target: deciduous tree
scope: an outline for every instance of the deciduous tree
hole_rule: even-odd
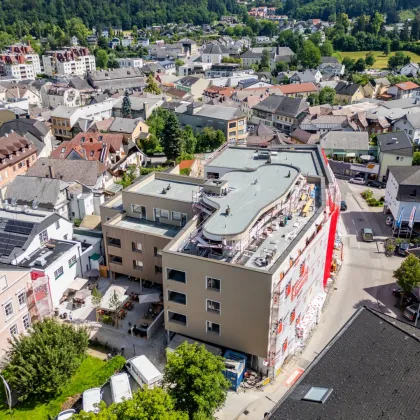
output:
[[[321,53],[319,48],[310,40],[306,40],[303,45],[302,50],[298,54],[298,58],[304,68],[316,68],[320,64],[321,58]]]
[[[89,335],[86,329],[68,324],[62,324],[52,318],[47,318],[41,321],[34,323],[30,334],[16,336],[10,341],[11,347],[7,352],[7,356],[2,373],[9,383],[10,387],[19,396],[19,400],[36,399],[44,401],[52,396],[57,394],[81,364],[87,348]]]
[[[146,87],[144,88],[144,92],[153,94],[158,95],[162,93],[162,92],[157,83],[152,73],[150,73],[147,78]]]
[[[402,303],[404,295],[412,291],[413,288],[417,287],[420,281],[420,260],[416,257],[414,255],[410,254],[401,264],[399,268],[393,272],[394,278],[396,278],[398,286],[403,290],[403,294],[401,294],[401,303]]]
[[[106,69],[108,65],[108,56],[107,52],[103,49],[98,49],[95,56],[96,58],[96,67],[100,69]]]
[[[330,87],[326,86],[327,87],[322,88],[319,94],[319,102],[321,105],[324,104],[329,104],[333,105],[334,104],[335,96],[336,93],[334,89]]]
[[[189,414],[190,419],[194,419],[195,413],[200,413],[210,419],[213,418],[215,411],[223,405],[226,399],[227,394],[227,390],[230,386],[230,382],[225,378],[222,372],[224,365],[222,358],[207,351],[203,345],[193,344],[191,345],[185,342],[172,353],[167,354],[168,362],[165,367],[164,378],[169,394],[174,400],[176,409],[185,412]]]

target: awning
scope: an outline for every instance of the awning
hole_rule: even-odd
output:
[[[88,281],[89,280],[77,277],[76,277],[74,281],[72,282],[68,288],[69,289],[77,291],[81,290],[86,284]]]
[[[91,291],[87,289],[83,289],[76,292],[74,297],[77,299],[85,299],[89,296],[91,295]]]
[[[354,153],[346,153],[346,157],[356,157],[356,154]]]
[[[161,301],[160,296],[158,293],[152,293],[154,294],[139,295],[139,303],[152,303],[159,302]]]

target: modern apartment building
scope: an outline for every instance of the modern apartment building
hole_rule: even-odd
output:
[[[83,76],[85,75],[87,71],[96,71],[96,60],[94,55],[90,53],[88,48],[84,47],[70,47],[57,51],[46,51],[42,57],[44,68],[44,73],[50,76],[58,74],[71,74]]]
[[[202,179],[162,173],[152,174],[133,185],[102,207],[101,212],[109,270],[163,283],[165,311],[165,327],[169,335],[176,333],[218,346],[247,353],[252,367],[272,376],[277,374],[285,359],[297,350],[318,321],[325,294],[324,289],[329,278],[339,212],[340,193],[326,159],[319,146],[292,145],[263,150],[241,147],[225,147],[206,162]]]
[[[0,54],[0,69],[3,74],[7,76],[12,77],[18,80],[34,80],[37,74],[41,74],[40,60],[38,54],[34,51],[30,45],[17,44],[6,47],[4,54]]]

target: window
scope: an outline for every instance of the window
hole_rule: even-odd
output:
[[[10,327],[10,334],[13,336],[18,334],[18,328],[16,324],[14,324],[14,325]]]
[[[187,304],[187,299],[186,294],[174,291],[168,290],[168,299],[169,301],[185,305]]]
[[[174,269],[167,268],[167,279],[170,280],[182,283],[186,283],[186,273],[182,271]]]
[[[210,332],[215,334],[220,335],[221,328],[219,324],[213,322],[207,321],[206,324],[207,329],[206,327],[207,332]]]
[[[69,259],[68,262],[69,268],[73,266],[75,263],[76,265],[76,255],[75,255]]]
[[[185,315],[169,311],[168,312],[168,320],[171,322],[183,325],[184,326],[188,325],[187,324],[187,318]]]
[[[13,171],[16,172],[17,168],[16,169],[16,165],[13,166]]]
[[[48,234],[47,230],[42,231],[39,235],[39,238],[41,245],[45,244],[48,240]]]
[[[5,275],[1,275],[3,276],[0,276],[0,290],[5,290],[8,286],[7,281],[7,277]]]
[[[62,276],[64,271],[63,272],[63,268],[62,266],[60,267],[55,271],[54,272],[54,278],[57,279],[61,276]]]
[[[57,230],[60,228],[60,222],[58,219],[55,224],[56,231]]]
[[[162,256],[162,252],[160,248],[154,247],[154,256]]]
[[[141,218],[146,218],[146,208],[144,206],[138,205],[134,205],[133,203],[132,207],[132,211],[133,213],[137,213],[141,215]]]
[[[210,300],[206,300],[206,311],[208,312],[212,312],[218,314],[220,314],[221,305],[220,302]]]
[[[142,244],[139,242],[132,242],[132,251],[141,253],[142,251]]]
[[[236,126],[236,121],[234,122],[230,122],[229,124],[229,128],[235,128]]]
[[[22,322],[25,329],[26,330],[31,327],[31,320],[29,314],[27,314],[22,318]]]
[[[409,197],[416,197],[416,193],[417,191],[418,190],[415,189],[411,190],[411,191],[409,195],[411,196]]]
[[[409,133],[411,136],[413,132],[411,131],[413,130],[409,130]]]
[[[206,287],[207,289],[219,292],[221,291],[221,280],[209,277],[206,277]]]
[[[4,311],[5,311],[6,318],[10,318],[13,314],[13,305],[11,301],[7,303],[6,303],[4,307]]]
[[[23,292],[20,292],[17,296],[18,301],[19,305],[20,308],[24,306],[26,303],[26,294],[23,290]]]
[[[133,260],[133,268],[139,270],[143,270],[143,262],[138,260]]]
[[[109,256],[110,262],[116,264],[120,264],[121,266],[122,262],[122,258],[118,256],[115,256],[110,254]]]
[[[155,265],[155,274],[162,274],[162,267],[160,266]]]

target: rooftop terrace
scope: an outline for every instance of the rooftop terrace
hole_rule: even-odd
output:
[[[181,227],[174,226],[156,222],[145,220],[147,219],[141,219],[129,217],[126,217],[112,225],[119,228],[139,231],[143,233],[155,235],[171,237],[172,238],[176,236],[180,231]]]

